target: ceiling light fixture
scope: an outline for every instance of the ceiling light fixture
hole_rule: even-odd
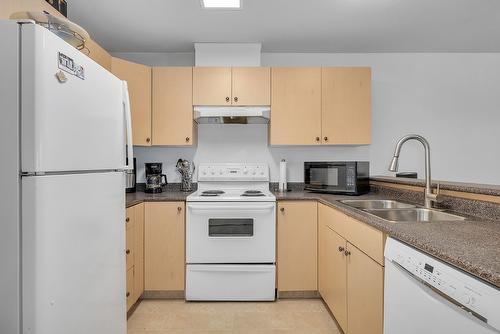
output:
[[[237,9],[241,8],[241,0],[201,0],[202,6],[205,8],[233,9]]]

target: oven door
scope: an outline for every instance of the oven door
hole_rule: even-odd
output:
[[[186,262],[192,264],[221,263],[275,263],[275,234],[276,229],[275,218],[275,202],[189,202],[187,206],[186,235]]]
[[[310,190],[330,192],[349,192],[347,181],[347,165],[341,163],[337,164],[329,163],[307,163],[305,166],[305,183],[306,189]]]

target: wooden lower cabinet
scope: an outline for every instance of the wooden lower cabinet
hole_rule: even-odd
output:
[[[317,202],[313,201],[285,201],[278,203],[277,219],[277,286],[279,291],[317,291]]]
[[[348,334],[383,334],[383,293],[384,267],[360,249],[373,249],[378,241],[378,236],[374,236],[372,241],[370,238],[361,242],[359,238],[355,238],[357,243],[355,247],[346,236],[356,236],[356,233],[352,234],[350,230],[351,224],[341,224],[337,221],[331,221],[343,216],[339,214],[337,210],[320,204],[318,209],[319,249],[319,292],[344,332]],[[342,231],[336,231],[331,227],[340,226]],[[352,224],[365,224],[357,221]],[[379,247],[384,247],[382,242]],[[379,250],[373,253],[378,254]]]
[[[347,274],[348,316],[348,334],[383,333],[383,286],[384,278],[383,267],[369,257],[354,246],[348,243],[347,248],[350,255],[347,256]]]
[[[185,202],[149,202],[145,204],[145,291],[184,291],[185,263]]]
[[[345,330],[347,327],[347,292],[346,288],[347,284],[347,275],[346,256],[343,254],[346,247],[346,240],[324,224],[319,224],[319,231],[319,290],[320,294],[335,317],[341,328]]]
[[[125,252],[126,260],[126,286],[127,310],[142,296],[144,289],[144,205],[142,203],[126,209],[126,248]]]

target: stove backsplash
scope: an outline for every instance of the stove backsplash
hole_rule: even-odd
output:
[[[272,147],[268,145],[268,126],[264,124],[244,125],[202,125],[198,125],[198,145],[192,148],[172,147],[134,147],[138,170],[137,181],[144,182],[144,162],[162,162],[164,171],[167,175],[168,182],[177,183],[181,181],[180,174],[176,171],[175,166],[179,158],[186,159],[194,162],[196,166],[201,162],[266,162],[270,167],[271,182],[277,182],[279,178],[279,166],[281,159],[287,159],[287,170],[288,182],[303,182],[303,161],[369,160],[369,146],[316,146]],[[193,182],[196,181],[196,170]]]

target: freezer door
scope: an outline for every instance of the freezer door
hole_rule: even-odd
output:
[[[101,66],[44,28],[33,24],[22,25],[22,43],[21,69],[22,105],[21,109],[22,121],[22,172],[50,172],[96,170],[123,169],[125,165],[125,116],[121,81]]]
[[[125,198],[123,189],[124,181],[123,173],[116,172],[24,177],[22,179],[22,293],[23,333],[50,334],[87,333],[98,334],[126,334],[125,259]]]

